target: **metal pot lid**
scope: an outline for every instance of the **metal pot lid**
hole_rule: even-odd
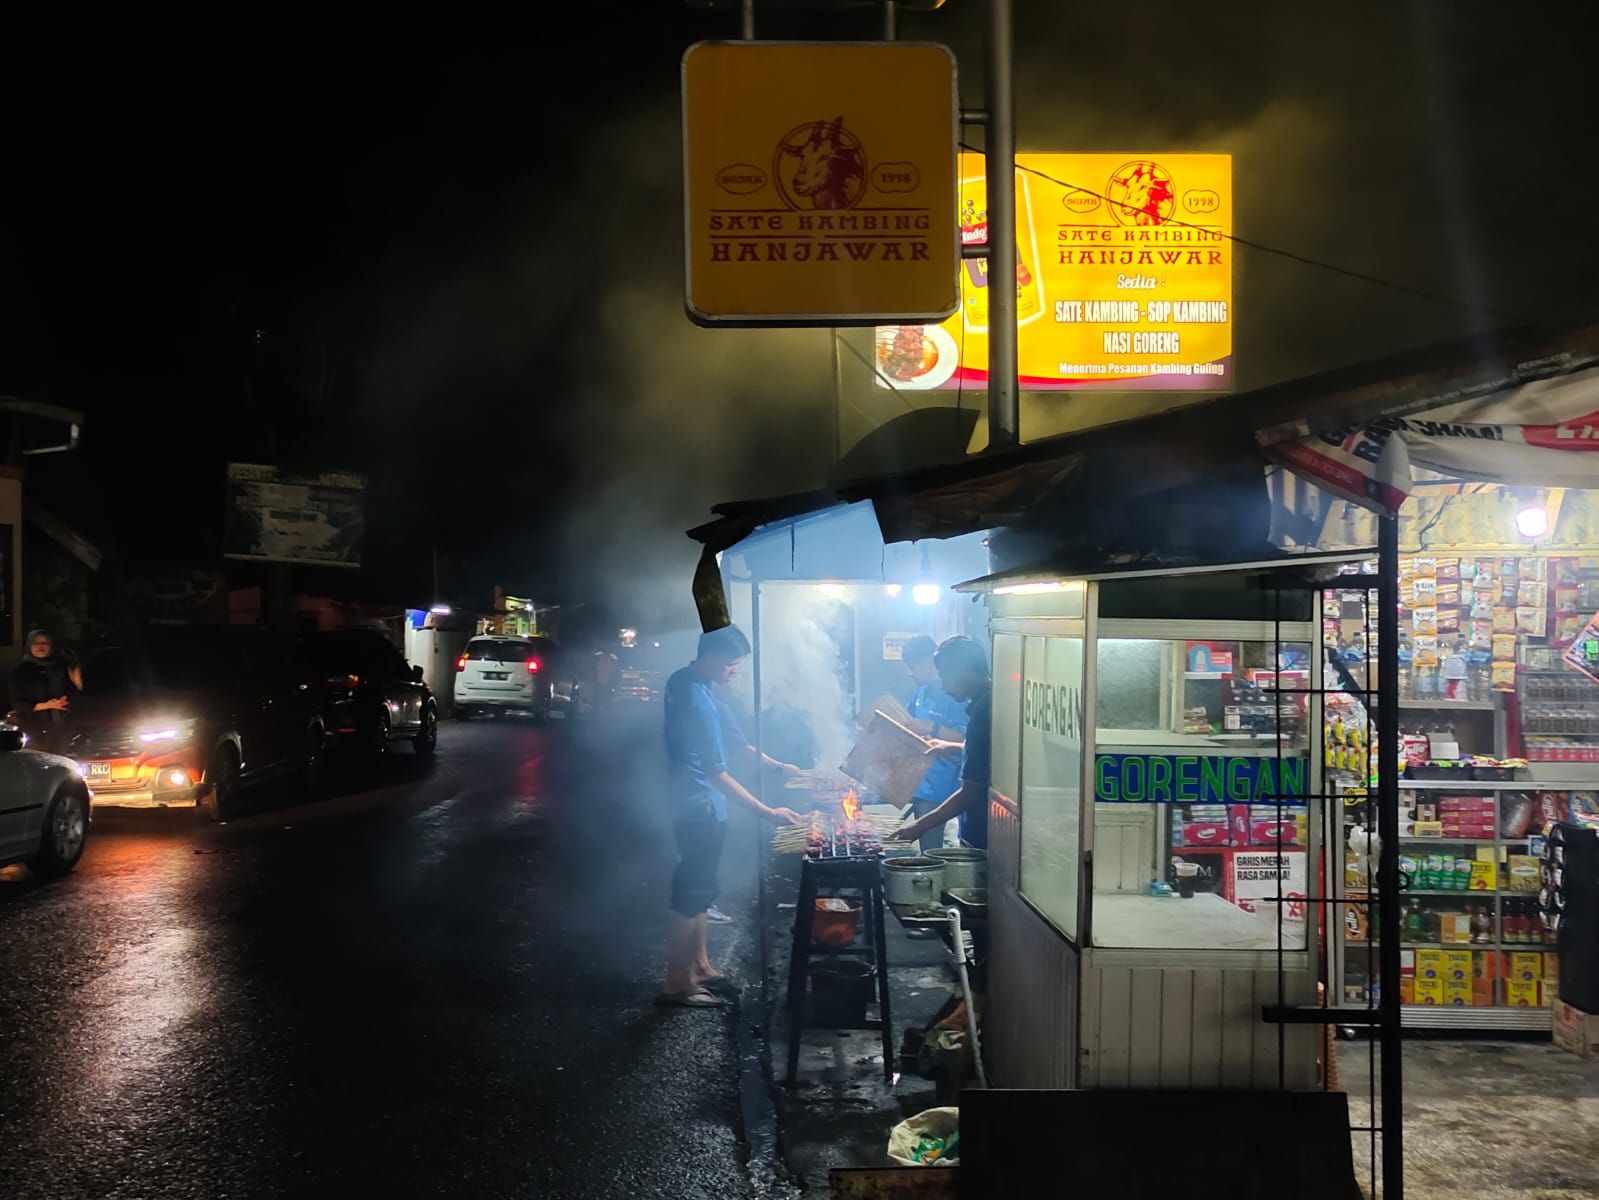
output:
[[[981,849],[965,847],[949,847],[931,850],[926,853],[930,857],[952,863],[969,863],[986,862],[986,851]]]

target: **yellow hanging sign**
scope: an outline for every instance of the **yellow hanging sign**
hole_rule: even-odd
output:
[[[940,319],[957,311],[959,254],[956,222],[957,96],[954,59],[943,46],[918,43],[704,42],[689,48],[683,59],[686,305],[690,318],[702,325],[860,325]]]

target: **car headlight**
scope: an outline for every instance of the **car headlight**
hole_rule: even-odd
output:
[[[196,722],[192,719],[153,722],[137,731],[138,738],[144,745],[164,748],[177,746],[193,739]]]

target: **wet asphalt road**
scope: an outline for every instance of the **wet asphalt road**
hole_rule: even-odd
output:
[[[222,827],[205,826],[188,813],[100,813],[85,859],[68,879],[40,887],[19,866],[0,872],[0,1178],[9,1197],[483,1196],[488,1197],[740,1197],[750,1192],[741,1144],[733,1014],[654,1009],[670,842],[644,788],[660,737],[649,724],[632,752],[613,726],[505,722],[445,723],[431,768],[397,748],[350,794],[316,805],[286,806],[281,796]],[[733,968],[749,955],[747,921],[716,935]]]

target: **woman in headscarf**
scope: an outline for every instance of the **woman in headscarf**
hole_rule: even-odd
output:
[[[82,672],[76,661],[56,652],[51,634],[42,629],[35,629],[28,634],[26,655],[13,670],[11,682],[11,706],[22,726],[34,738],[44,741],[66,720],[72,696],[83,690]]]

